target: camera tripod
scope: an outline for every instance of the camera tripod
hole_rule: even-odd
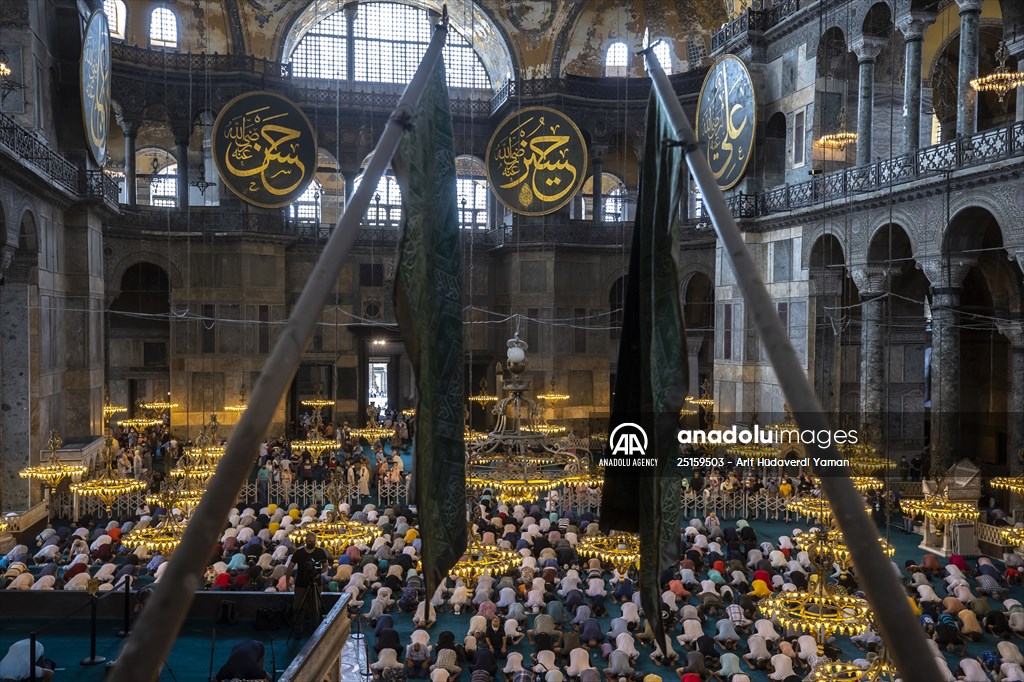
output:
[[[286,644],[291,641],[300,622],[304,622],[305,619],[304,612],[305,603],[312,593],[312,599],[315,600],[315,610],[317,618],[322,620],[323,614],[323,607],[319,577],[318,575],[313,581],[311,586],[307,589],[300,602],[298,608],[293,611],[293,622],[286,640]],[[320,624],[314,619],[313,630]]]

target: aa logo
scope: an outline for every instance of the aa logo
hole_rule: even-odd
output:
[[[648,437],[644,429],[635,423],[628,422],[620,424],[613,429],[609,437],[609,445],[611,449],[611,455],[638,456],[645,456],[648,445]]]

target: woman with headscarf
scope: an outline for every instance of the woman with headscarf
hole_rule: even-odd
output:
[[[24,639],[16,642],[8,649],[7,653],[0,662],[0,680],[11,680],[17,682],[25,681],[30,679],[34,668],[36,679],[42,682],[53,677],[54,671],[38,664],[44,655],[44,647],[38,640],[35,645],[34,658],[30,639]]]
[[[227,660],[217,673],[215,679],[218,681],[238,679],[253,680],[269,680],[270,676],[264,669],[265,646],[262,642],[255,640],[247,640],[237,644],[233,647]]]

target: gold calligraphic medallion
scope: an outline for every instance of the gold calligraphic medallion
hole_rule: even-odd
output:
[[[584,182],[587,172],[588,159],[586,142],[576,124],[564,114],[548,107],[528,107],[515,112],[500,123],[488,143],[485,165],[488,183],[499,201],[515,213],[526,215],[546,215],[558,210],[572,200]]]
[[[212,152],[220,178],[228,188],[246,202],[264,208],[279,208],[293,203],[305,190],[314,177],[317,165],[317,141],[312,125],[304,113],[290,100],[272,92],[256,91],[238,96],[226,104],[215,121],[212,134]]]
[[[734,187],[743,177],[753,154],[756,122],[756,99],[754,85],[743,61],[732,55],[725,55],[716,61],[706,76],[699,98],[696,122],[696,133],[718,185],[723,191]]]
[[[106,159],[111,109],[111,66],[109,32],[107,18],[103,11],[97,10],[92,13],[87,23],[83,40],[80,64],[80,79],[83,120],[87,146],[92,157],[98,165],[103,165]]]

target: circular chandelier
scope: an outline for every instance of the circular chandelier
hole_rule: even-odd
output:
[[[322,396],[322,390],[319,384],[316,389],[314,397],[310,399],[301,400],[300,403],[304,406],[312,408],[316,410],[320,410],[327,407],[332,407],[336,404],[334,400],[327,399]]]
[[[165,514],[160,523],[152,527],[133,529],[123,536],[121,540],[122,544],[129,548],[144,547],[152,551],[164,554],[170,554],[180,544],[185,528],[185,524],[175,519],[169,514]]]
[[[709,379],[705,379],[701,387],[701,397],[695,398],[688,396],[686,401],[690,403],[706,410],[711,410],[714,406],[715,402],[712,396],[711,385]]]
[[[240,387],[237,401],[233,404],[226,405],[224,408],[225,411],[234,412],[244,412],[247,408],[247,403],[246,390],[244,385]]]
[[[102,409],[103,416],[105,421],[109,420],[113,415],[127,412],[127,407],[120,405],[115,405],[111,403],[109,391],[105,391],[104,398],[104,403]]]
[[[216,469],[216,463],[208,459],[197,447],[196,452],[188,451],[179,458],[174,468],[171,469],[170,474],[174,479],[185,479],[206,482],[212,477]]]
[[[108,437],[104,446],[102,454],[105,464],[105,469],[99,477],[80,482],[72,483],[70,488],[73,493],[87,497],[95,497],[99,499],[108,515],[111,511],[113,503],[120,496],[144,490],[147,486],[145,482],[140,480],[118,476],[114,469],[115,452],[112,446],[112,439]]]
[[[567,401],[571,397],[567,394],[557,392],[554,378],[551,378],[549,391],[545,393],[537,394],[537,398],[548,403],[557,403]]]
[[[451,573],[471,584],[475,583],[483,574],[500,575],[522,562],[522,557],[514,551],[501,548],[495,545],[485,544],[474,540],[469,543],[465,552],[452,569]]]
[[[592,558],[597,558],[603,562],[610,564],[621,572],[640,562],[640,542],[638,534],[630,533],[617,533],[610,535],[585,535],[581,537],[577,546],[577,551],[580,556]]]
[[[973,520],[979,516],[979,512],[975,504],[964,501],[949,500],[947,494],[927,496],[922,499],[916,499],[904,498],[900,503],[904,512],[919,514],[935,522],[960,520],[958,519]]]
[[[328,551],[333,557],[337,557],[350,546],[368,544],[383,533],[378,526],[348,520],[339,517],[337,520],[315,521],[308,522],[298,527],[289,533],[289,538],[293,544],[300,547],[308,533],[316,533],[316,544]],[[328,512],[332,517],[334,512]]]
[[[150,427],[160,425],[164,423],[162,419],[156,418],[135,417],[117,421],[118,426],[135,428],[138,431],[144,430]]]
[[[863,493],[882,489],[884,485],[883,481],[875,477],[869,476],[850,476],[851,480],[854,486],[859,492]]]
[[[823,645],[833,634],[852,635],[863,633],[871,626],[871,614],[867,600],[838,592],[836,588],[827,584],[824,572],[820,567],[813,585],[806,591],[782,591],[762,599],[757,608],[769,618],[774,618],[782,627],[813,635],[819,647],[819,654],[823,653]]]
[[[815,142],[820,146],[827,149],[844,150],[849,146],[857,142],[858,136],[856,132],[847,132],[845,131],[821,136]]]
[[[999,63],[993,72],[985,76],[970,80],[970,87],[979,92],[993,92],[997,94],[999,102],[1003,103],[1008,93],[1024,85],[1024,72],[1010,70],[1006,64],[1009,54],[1007,43],[1003,39],[998,47],[994,56]]]
[[[531,382],[522,377],[528,363],[525,352],[529,346],[517,336],[507,342],[507,378],[502,388],[509,394],[498,402],[494,409],[497,418],[495,427],[484,439],[470,442],[467,438],[467,488],[479,491],[490,490],[506,504],[529,504],[548,492],[572,483],[591,473],[589,450],[570,451],[551,439],[551,435],[562,431],[561,427],[550,427],[539,422],[540,406],[525,395]]]
[[[1006,490],[1013,493],[1024,496],[1024,473],[1015,477],[995,477],[991,479],[990,484],[992,488],[999,490]]]
[[[476,403],[482,407],[498,401],[498,396],[488,393],[488,383],[486,378],[481,378],[479,385],[479,393],[472,395],[467,399],[470,401]]]
[[[416,413],[416,408],[408,408],[401,411],[401,413],[404,417],[411,418],[415,417]]]
[[[350,431],[351,435],[364,439],[372,443],[389,436],[393,434],[393,430],[371,425],[366,427],[351,429]]]
[[[895,667],[889,662],[887,657],[877,656],[872,660],[869,654],[870,665],[865,669],[851,663],[843,662],[830,662],[819,664],[804,678],[804,682],[895,682],[898,678],[898,673]]]
[[[47,443],[50,453],[47,461],[34,466],[23,467],[19,472],[19,476],[23,478],[40,481],[49,489],[55,489],[64,478],[77,478],[87,473],[88,467],[83,464],[69,464],[62,461],[56,453],[64,443],[55,430],[51,430]]]
[[[171,409],[176,409],[179,405],[176,403],[170,402],[168,393],[168,400],[154,401],[139,404],[141,408],[159,413],[167,411]]]
[[[323,422],[321,414],[319,409],[314,411],[309,432],[306,439],[292,442],[291,444],[293,451],[301,452],[306,451],[310,452],[314,457],[318,457],[325,451],[338,449],[339,444],[334,438],[326,438],[322,435],[321,430]]]
[[[852,566],[852,554],[840,529],[834,527],[830,529],[819,529],[806,532],[801,534],[794,539],[799,549],[807,552],[810,559],[819,567],[828,567],[837,562],[844,569]],[[884,554],[889,557],[895,556],[895,548],[885,537],[879,536],[879,543]]]
[[[148,505],[156,506],[169,510],[177,508],[183,516],[187,517],[191,515],[199,504],[205,491],[198,480],[186,477],[174,482],[168,482],[164,484],[159,492],[147,495],[145,500]]]
[[[1002,538],[1010,544],[1016,546],[1020,546],[1024,545],[1024,528],[1016,527],[1008,527],[1002,529],[1001,534]]]

